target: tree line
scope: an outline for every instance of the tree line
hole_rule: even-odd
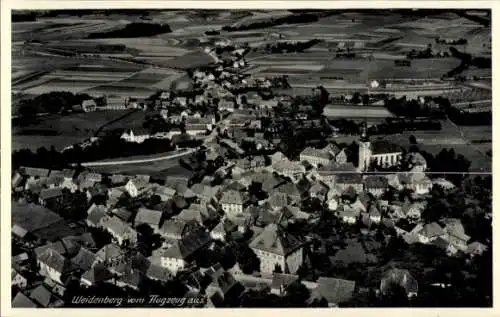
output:
[[[160,34],[173,32],[168,24],[147,23],[139,22],[133,22],[128,24],[124,27],[120,29],[103,32],[97,32],[89,34],[88,39],[114,38],[128,38],[143,37],[152,36]]]

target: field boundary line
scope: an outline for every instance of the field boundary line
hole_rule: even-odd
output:
[[[137,164],[146,163],[172,159],[175,158],[190,154],[195,152],[195,149],[191,149],[180,153],[178,153],[166,156],[148,159],[128,160],[115,161],[101,162],[89,162],[81,163],[81,165],[85,167],[102,166],[122,165]]]

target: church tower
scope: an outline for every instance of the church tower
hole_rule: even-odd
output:
[[[371,151],[369,138],[367,132],[367,128],[366,121],[363,125],[359,142],[359,151],[358,170],[361,172],[367,171],[370,165],[371,157]]]

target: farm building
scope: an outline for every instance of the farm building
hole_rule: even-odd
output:
[[[92,112],[97,110],[97,106],[94,100],[84,100],[81,105],[84,112]]]

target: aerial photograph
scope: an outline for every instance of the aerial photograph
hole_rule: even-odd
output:
[[[414,308],[493,307],[492,210],[492,18],[490,9],[386,9],[304,9],[298,10],[216,9],[76,9],[11,11],[11,162],[11,308],[285,308],[410,307]]]

